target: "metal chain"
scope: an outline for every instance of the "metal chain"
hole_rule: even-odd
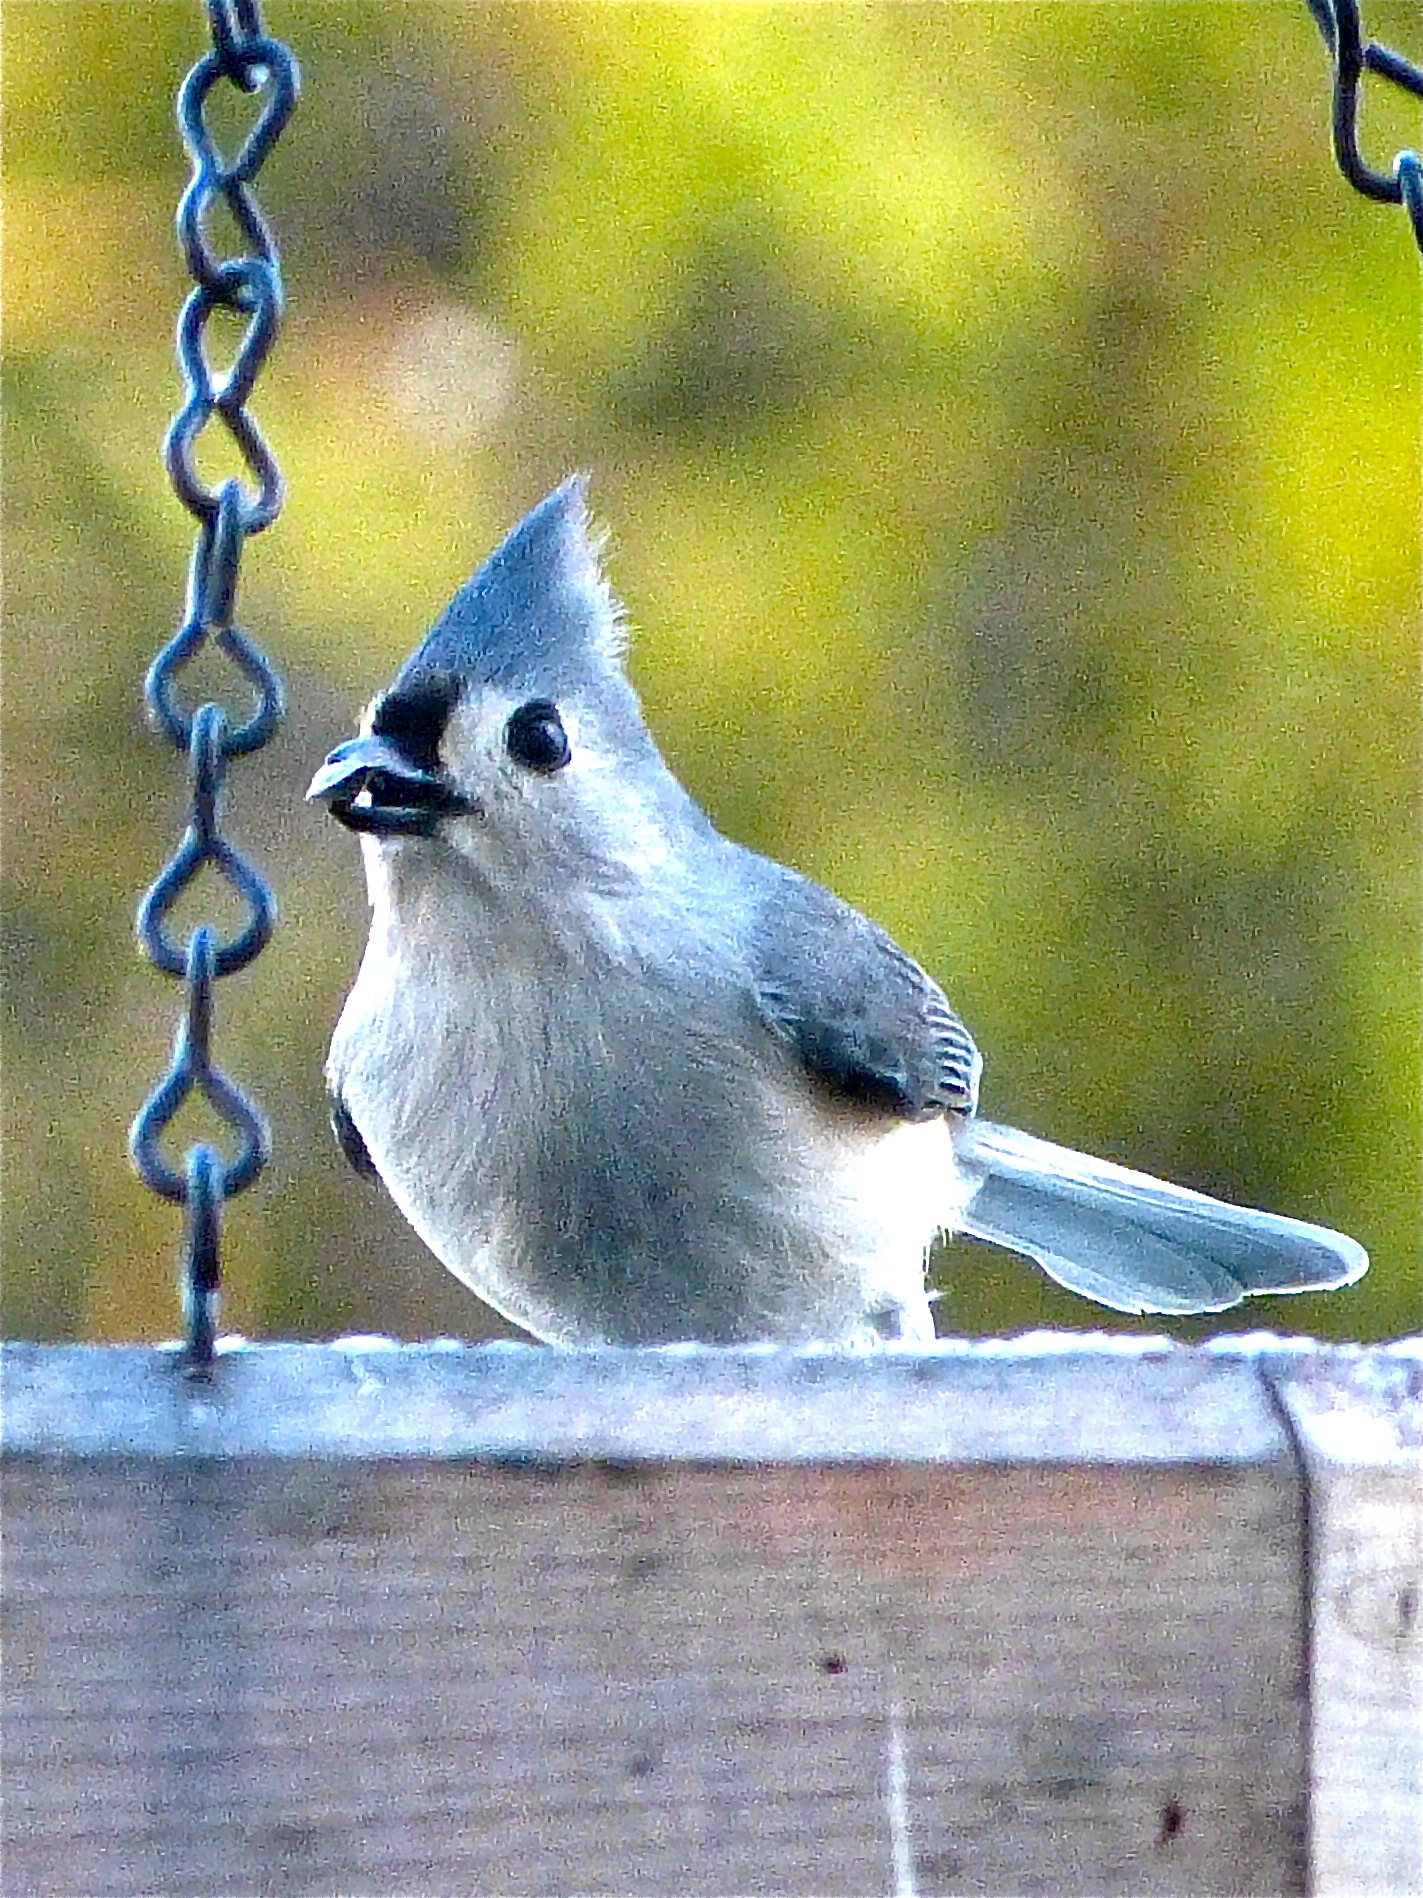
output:
[[[1334,65],[1332,131],[1334,154],[1340,171],[1355,190],[1374,201],[1405,205],[1419,248],[1423,253],[1423,162],[1418,153],[1407,149],[1395,157],[1393,174],[1379,173],[1366,164],[1359,150],[1357,127],[1361,81],[1366,70],[1386,78],[1423,100],[1423,71],[1400,55],[1374,41],[1363,42],[1357,0],[1305,0],[1324,39]]]
[[[246,405],[279,328],[284,300],[277,247],[250,187],[296,104],[300,74],[290,50],[265,34],[258,0],[204,0],[213,50],[200,58],[177,92],[176,119],[194,171],[177,209],[177,233],[194,286],[180,312],[175,348],[187,398],[164,439],[164,462],[177,498],[198,522],[182,623],[147,672],[143,693],[154,723],[189,761],[190,815],[181,843],[138,907],[136,926],[141,948],[156,967],[186,984],[186,1000],[169,1068],[144,1103],[131,1128],[129,1152],[150,1190],[187,1210],[180,1276],[187,1359],[201,1367],[213,1357],[220,1282],[219,1233],[222,1204],[254,1183],[270,1157],[270,1137],[261,1113],[214,1063],[211,1052],[214,980],[250,965],[270,937],[275,905],[264,879],[220,832],[221,803],[228,761],[257,750],[270,739],[283,710],[280,680],[257,646],[232,622],[239,566],[246,539],[271,525],[283,503],[283,483],[275,461]],[[256,693],[256,709],[236,724],[219,704],[208,702],[189,715],[174,696],[180,674],[211,641]],[[226,942],[204,923],[181,944],[168,933],[168,918],[179,899],[209,864],[225,879],[246,910],[246,923]],[[160,1138],[195,1089],[234,1134],[238,1153],[230,1162],[204,1142],[190,1146],[180,1171],[161,1153]],[[224,79],[246,94],[264,94],[256,121],[230,162],[219,152],[202,116],[210,93]],[[237,446],[252,487],[233,477],[207,487],[194,464],[198,437],[215,416]],[[203,353],[207,324],[219,308],[243,317],[245,331],[226,373],[215,371]],[[225,204],[246,244],[244,255],[220,258],[209,243],[205,220],[219,200]]]

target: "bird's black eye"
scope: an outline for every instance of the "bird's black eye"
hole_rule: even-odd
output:
[[[549,699],[534,699],[517,708],[511,715],[506,726],[505,743],[510,757],[524,768],[547,775],[558,771],[570,761],[571,748],[556,705]]]

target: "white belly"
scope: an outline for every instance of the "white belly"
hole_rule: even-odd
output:
[[[522,1010],[475,979],[437,995],[425,971],[385,961],[375,937],[334,1037],[329,1072],[397,1205],[431,1250],[479,1296],[537,1336],[560,1344],[766,1341],[856,1344],[933,1338],[923,1267],[934,1236],[954,1225],[966,1195],[945,1119],[914,1123],[832,1102],[770,1039],[748,1042],[743,1023],[658,1012],[643,981],[599,985],[596,1008]]]

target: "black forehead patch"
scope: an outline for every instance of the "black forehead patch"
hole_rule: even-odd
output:
[[[417,676],[386,693],[376,702],[371,721],[372,732],[392,742],[418,769],[433,772],[440,768],[440,745],[459,694],[458,682],[449,673],[429,672]]]

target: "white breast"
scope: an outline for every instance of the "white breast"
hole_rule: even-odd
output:
[[[909,1124],[829,1102],[748,1015],[744,998],[700,977],[682,989],[654,979],[625,952],[549,981],[549,943],[519,944],[505,915],[496,954],[477,912],[451,920],[406,899],[395,930],[377,885],[371,939],[333,1040],[329,1069],[397,1205],[431,1250],[481,1297],[538,1335],[560,1343],[778,1339],[856,1343],[933,1337],[923,1266],[933,1237],[955,1223],[966,1195],[944,1119]]]

